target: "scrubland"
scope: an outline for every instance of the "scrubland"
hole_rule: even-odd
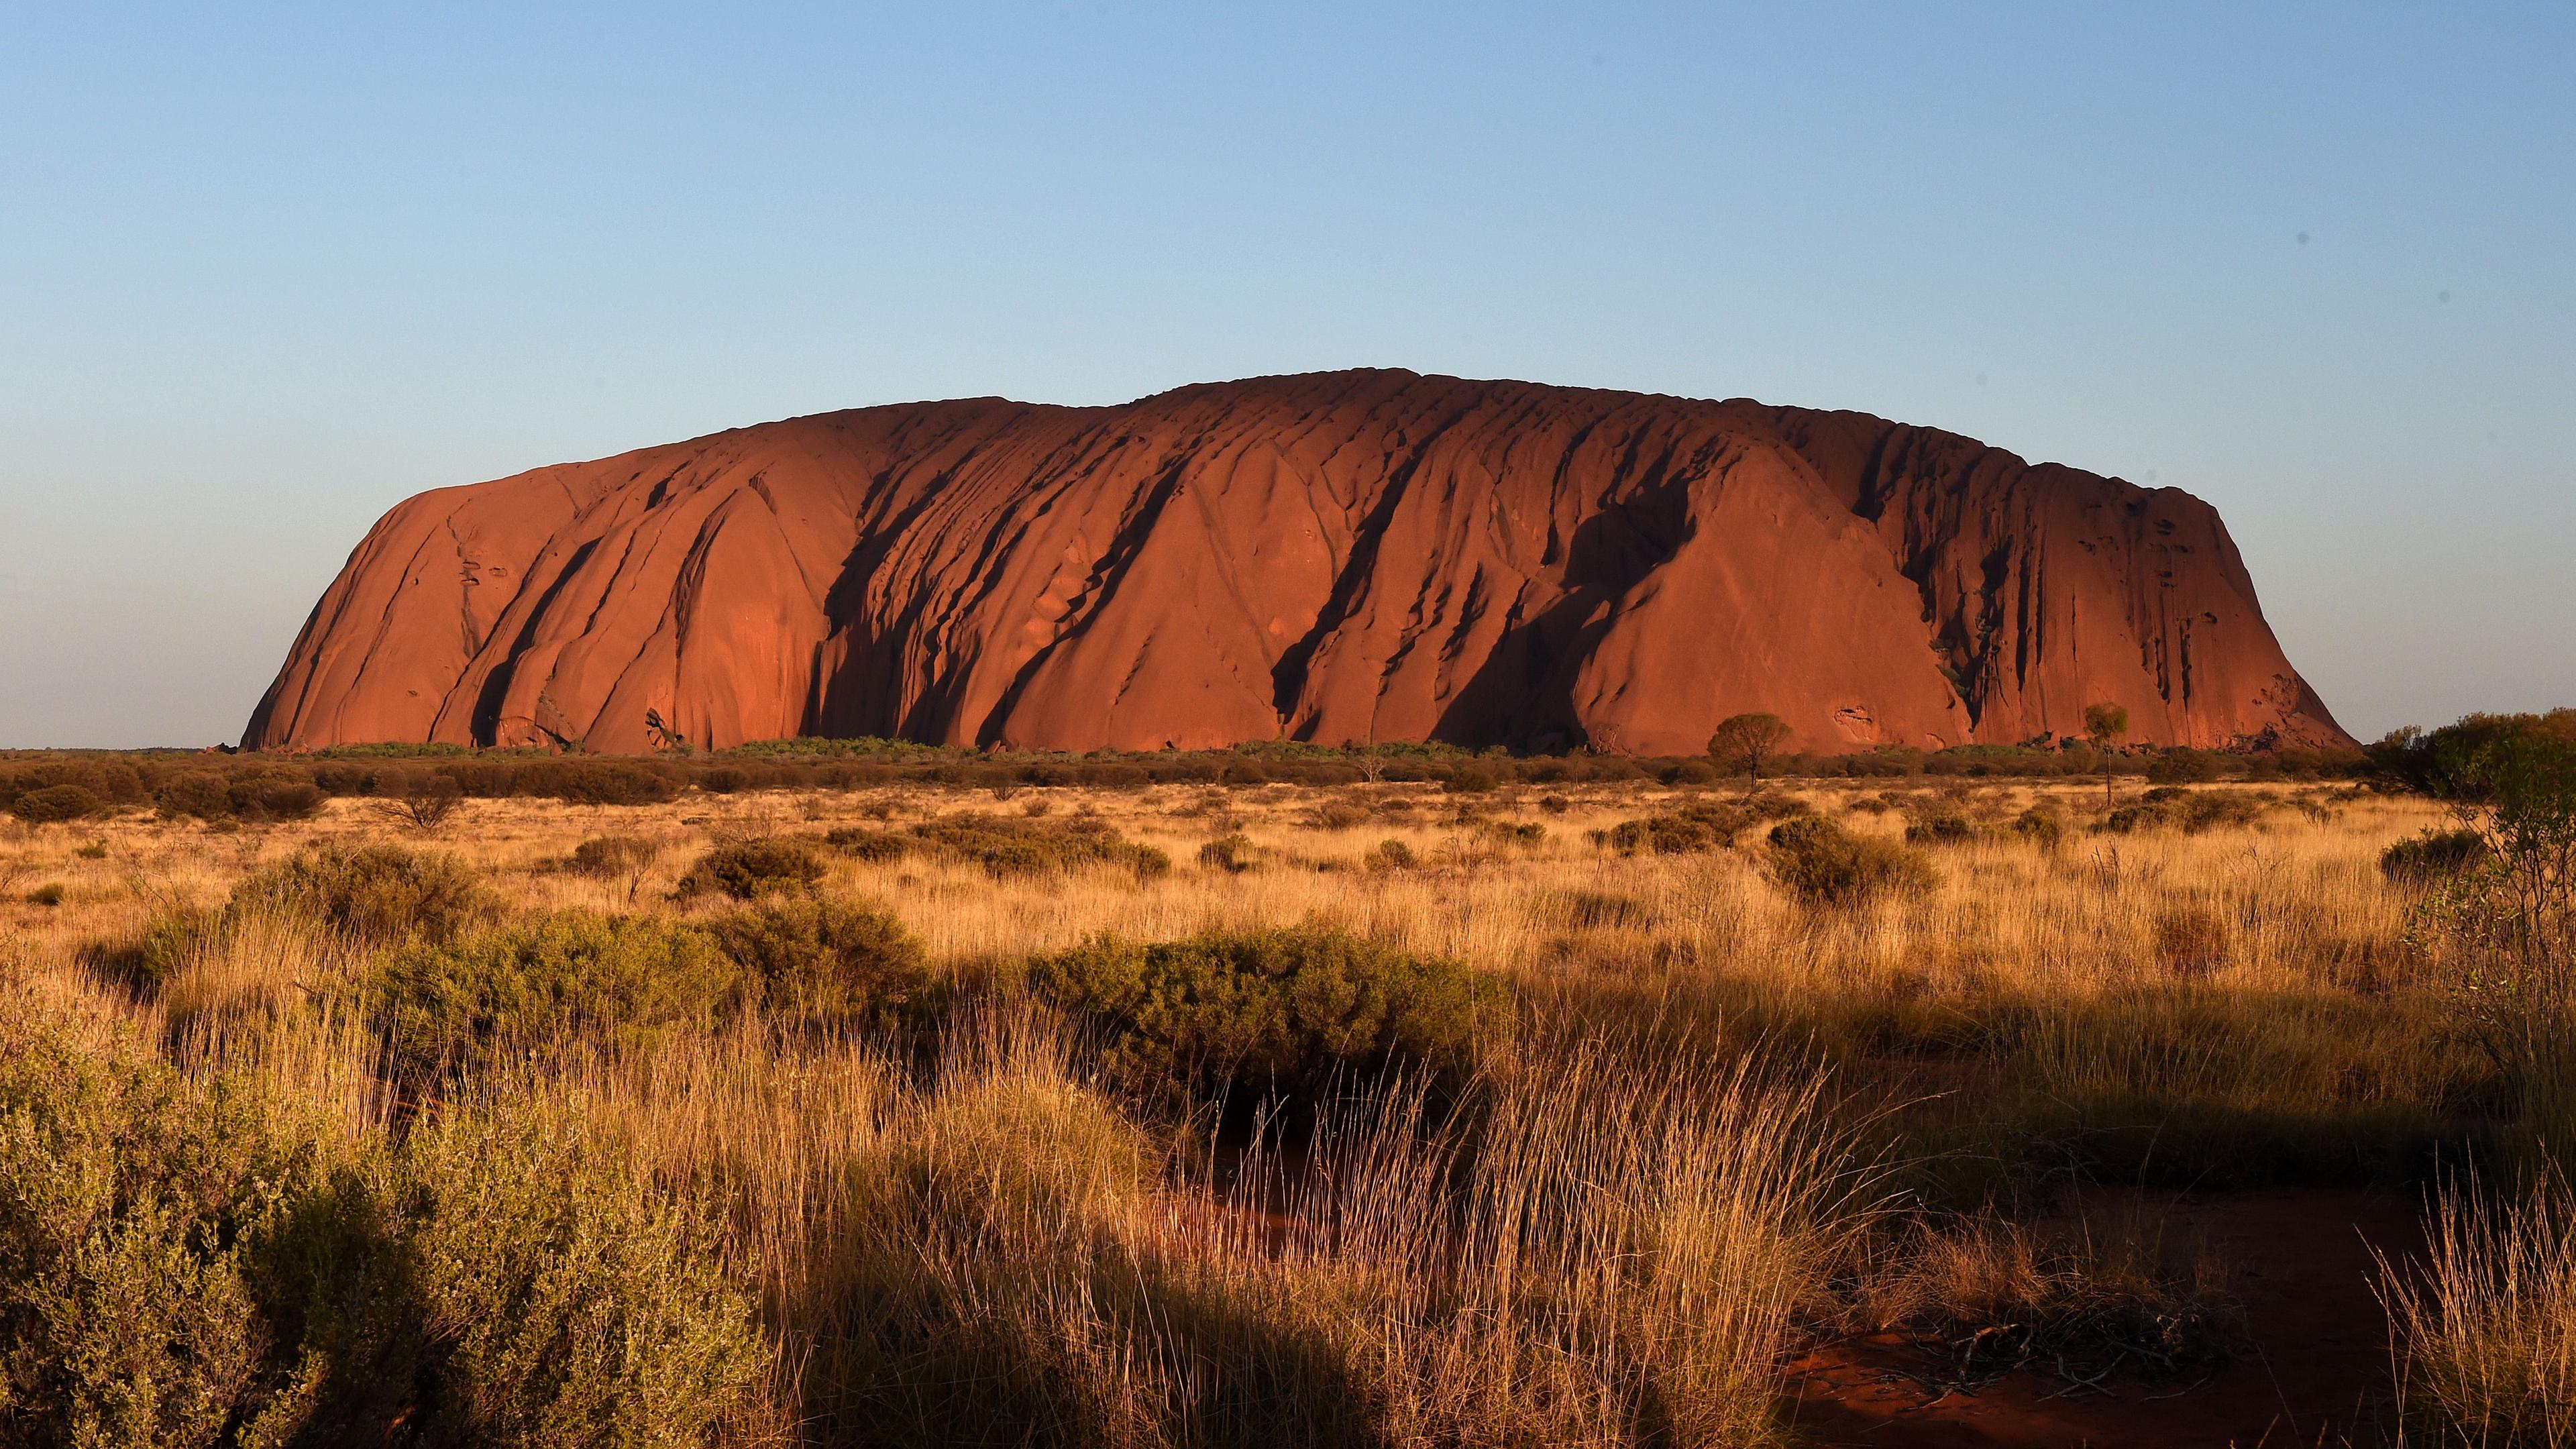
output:
[[[1963,1390],[2012,1372],[2093,1394],[2186,1394],[2246,1346],[2229,1265],[2158,1217],[2176,1200],[2287,1190],[2393,1196],[2430,1213],[2429,1244],[2386,1250],[2391,1353],[2338,1431],[2356,1442],[2568,1443],[2576,1357],[2566,1198],[2535,1163],[2531,1073],[2497,1050],[2438,935],[2443,863],[2389,872],[2388,849],[2453,824],[2443,805],[2342,783],[2141,785],[1915,779],[1720,783],[897,785],[704,793],[639,806],[470,798],[434,812],[335,798],[300,820],[223,827],[145,810],[0,832],[0,1442],[307,1443],[1794,1444],[1823,1434],[1791,1408],[1785,1365],[1818,1345],[1866,1338],[1919,1348],[1927,1377]]]

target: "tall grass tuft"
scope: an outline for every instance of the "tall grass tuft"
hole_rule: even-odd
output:
[[[2576,1204],[2563,1177],[2553,1177],[2514,1200],[2481,1199],[2474,1183],[2443,1195],[2433,1215],[2427,1259],[2418,1275],[2381,1259],[2382,1297],[2390,1312],[2407,1418],[2434,1443],[2492,1449],[2576,1445]]]

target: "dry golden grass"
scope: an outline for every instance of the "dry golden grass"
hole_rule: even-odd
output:
[[[1176,862],[1164,876],[1106,867],[1000,879],[966,862],[832,858],[824,890],[882,903],[958,977],[1003,985],[950,1021],[932,1067],[891,1043],[789,1037],[754,1018],[644,1056],[577,1055],[464,1083],[456,1111],[571,1113],[620,1146],[641,1184],[710,1213],[728,1273],[755,1293],[772,1350],[768,1421],[739,1433],[812,1442],[1002,1438],[1110,1443],[1767,1443],[1777,1365],[1802,1331],[1851,1313],[1855,1290],[1917,1314],[2028,1311],[2117,1323],[2202,1300],[2134,1235],[2080,1252],[2014,1224],[1916,1211],[2019,1212],[2063,1180],[2367,1180],[2448,1119],[2497,1107],[2479,1061],[2443,1032],[2447,996],[2408,941],[2410,900],[2376,869],[2381,849],[2439,818],[2426,804],[2312,787],[2270,790],[2256,822],[2199,833],[2095,834],[2096,790],[1999,783],[1899,800],[1979,821],[1973,841],[1931,848],[1938,886],[1847,909],[1801,907],[1770,880],[1753,829],[1733,851],[1620,857],[1592,834],[1707,795],[1648,786],[1512,787],[1467,801],[1420,786],[876,791],[706,796],[635,809],[472,799],[430,833],[341,800],[307,823],[229,832],[145,819],[0,832],[0,973],[100,1020],[126,1019],[189,1072],[256,1075],[353,1143],[402,1130],[376,1041],[340,993],[366,963],[309,922],[254,916],[187,957],[155,993],[124,992],[97,965],[157,915],[219,908],[245,873],[316,842],[396,839],[461,856],[517,911],[708,912],[672,899],[680,874],[714,843],[973,812],[1095,818]],[[1326,1105],[1314,1137],[1289,1156],[1127,1110],[1085,1078],[1070,1037],[1007,988],[1020,962],[1100,933],[1150,940],[1285,923],[1329,926],[1463,962],[1513,983],[1529,1026],[1488,1056],[1469,1117],[1445,1116],[1399,1083]],[[1885,783],[1788,787],[1855,831],[1902,836]],[[606,875],[563,868],[582,841],[612,834],[656,843],[650,862]],[[2002,828],[2036,804],[2070,823],[2054,849]],[[1201,861],[1201,845],[1239,835],[1250,870]],[[2437,1287],[2421,1323],[2461,1318]],[[1389,839],[1418,863],[1387,868]]]
[[[2435,1211],[2427,1262],[2420,1269],[2384,1263],[2385,1297],[2398,1335],[2398,1371],[2403,1392],[2425,1439],[2443,1445],[2556,1448],[2576,1443],[2576,1218],[2564,1180],[2552,1180],[2517,1199],[2480,1199],[2471,1184],[2443,1195]]]

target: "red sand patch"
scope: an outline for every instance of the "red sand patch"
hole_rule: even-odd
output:
[[[2287,1192],[2172,1203],[2175,1228],[2199,1235],[2228,1265],[2249,1338],[2233,1361],[2198,1382],[2159,1383],[2113,1376],[2097,1391],[2042,1373],[2014,1373],[1966,1392],[1943,1391],[1941,1366],[1893,1336],[1829,1344],[1791,1365],[1795,1423],[1810,1440],[1826,1445],[1954,1449],[2182,1449],[2188,1446],[2306,1446],[2374,1443],[2391,1384],[2386,1317],[2371,1288],[2373,1247],[2398,1257],[2421,1244],[2419,1214],[2402,1198],[2346,1192]]]

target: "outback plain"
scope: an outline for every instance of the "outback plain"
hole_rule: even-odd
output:
[[[11,1433],[28,1442],[658,1444],[2563,1444],[2576,1434],[2576,1296],[2565,1191],[2570,772],[2565,715],[2469,722],[2342,757],[1995,751],[1802,763],[1757,780],[1730,762],[1285,749],[1077,758],[822,741],[674,759],[344,750],[299,757],[11,755],[0,844],[0,1314]]]

